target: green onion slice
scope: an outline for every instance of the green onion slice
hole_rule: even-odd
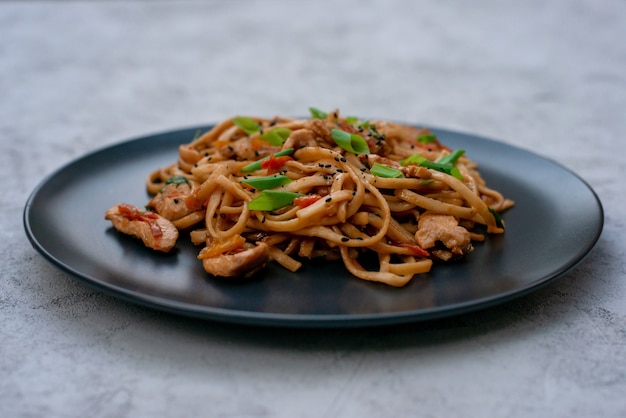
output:
[[[386,138],[384,134],[380,134],[377,130],[375,126],[371,124],[367,126],[371,134],[374,138],[383,140]]]
[[[488,207],[489,212],[493,215],[495,219],[496,225],[499,228],[504,228],[504,224],[502,216],[492,208],[490,207]]]
[[[258,190],[263,190],[270,189],[281,186],[287,184],[291,182],[290,178],[284,175],[271,175],[273,176],[260,177],[243,179],[239,180],[239,181],[248,185]]]
[[[417,164],[421,166],[448,174],[460,180],[464,180],[458,168],[450,164],[443,164],[427,160]]]
[[[165,184],[167,185],[170,184],[174,184],[179,185],[184,183],[188,183],[188,179],[185,177],[181,175],[175,175],[166,180]]]
[[[346,123],[353,125],[358,124],[359,120],[358,117],[354,116],[349,116],[345,118]]]
[[[352,134],[338,129],[332,129],[331,132],[332,137],[336,144],[345,150],[351,152],[355,154],[369,154],[370,150],[368,146],[366,141],[359,135],[355,133]]]
[[[452,153],[446,155],[442,157],[437,160],[437,163],[444,164],[450,164],[454,165],[463,154],[464,156],[465,150],[457,150]]]
[[[309,110],[311,115],[313,119],[327,119],[328,115],[327,113],[320,110],[314,107],[309,107]]]
[[[294,199],[300,196],[304,196],[303,194],[297,193],[273,190],[263,190],[257,197],[248,203],[248,209],[252,210],[267,211],[273,211],[292,204]]]
[[[257,132],[262,128],[259,124],[251,118],[242,116],[234,117],[232,120],[235,125],[249,135],[253,133]]]
[[[419,164],[425,161],[429,161],[426,158],[419,154],[415,154],[408,157],[400,162],[402,166],[411,165],[409,164],[417,165],[421,165]]]
[[[462,173],[461,175],[460,170],[451,163],[433,162],[418,154],[415,154],[401,161],[401,163],[403,166],[411,164],[421,166],[448,174],[460,180],[463,180]]]
[[[376,176],[386,178],[403,178],[404,176],[400,170],[390,167],[378,163],[374,163],[370,170],[371,173]]]
[[[261,169],[261,166],[262,162],[270,158],[270,156],[267,156],[248,165],[244,166],[241,170],[242,172],[247,173],[256,171]],[[276,157],[285,156],[290,154],[295,150],[292,148],[288,148],[286,149],[281,151],[274,154],[272,154]]]
[[[265,132],[260,136],[261,139],[275,146],[281,146],[287,139],[291,135],[292,131],[290,129],[281,127],[282,128],[275,128]]]
[[[427,134],[422,134],[417,137],[417,141],[420,143],[425,144],[436,142],[437,142],[437,139],[435,135],[431,133],[425,133]]]

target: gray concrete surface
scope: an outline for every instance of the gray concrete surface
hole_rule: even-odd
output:
[[[142,417],[146,416],[285,417],[369,417],[392,416],[447,417],[626,417],[626,279],[625,275],[626,139],[626,3],[615,0],[585,1],[466,2],[460,1],[318,1],[0,2],[0,264],[0,417]],[[505,305],[455,318],[414,326],[372,331],[285,331],[233,326],[178,317],[129,304],[86,287],[50,266],[29,244],[22,226],[22,209],[33,188],[56,168],[90,151],[143,134],[217,121],[236,114],[273,115],[305,114],[308,107],[339,108],[348,113],[424,123],[492,137],[558,161],[584,178],[598,192],[607,214],[604,231],[596,247],[580,265],[553,285]]]

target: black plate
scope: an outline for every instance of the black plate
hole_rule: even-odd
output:
[[[305,327],[350,327],[406,323],[450,316],[505,302],[534,290],[561,276],[578,263],[595,245],[603,226],[603,210],[597,195],[582,179],[560,165],[529,152],[485,138],[439,129],[433,129],[443,143],[454,149],[466,149],[468,157],[476,160],[487,183],[516,201],[516,206],[505,214],[506,232],[501,236],[491,236],[460,263],[434,266],[431,273],[416,277],[403,289],[355,279],[338,263],[310,262],[295,274],[271,264],[258,280],[238,284],[208,277],[196,257],[197,251],[186,239],[179,240],[176,251],[169,255],[158,254],[146,248],[138,241],[117,233],[104,218],[105,210],[121,201],[143,206],[149,200],[144,185],[145,178],[153,169],[175,162],[178,144],[189,142],[199,130],[208,130],[210,125],[142,137],[97,151],[68,164],[44,180],[32,193],[24,209],[24,226],[31,243],[52,264],[81,281],[120,298],[157,309],[195,317],[248,324]]]

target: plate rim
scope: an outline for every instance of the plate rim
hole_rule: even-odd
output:
[[[584,178],[574,171],[556,160],[541,155],[533,150],[506,143],[484,135],[439,127],[428,124],[402,122],[410,125],[428,128],[442,133],[466,136],[498,144],[533,156],[562,170],[582,184],[593,196],[597,209],[598,228],[581,255],[572,262],[562,266],[545,276],[508,291],[488,296],[439,307],[397,312],[338,314],[326,314],[276,313],[240,310],[201,305],[194,305],[140,292],[96,279],[78,271],[49,252],[37,238],[30,221],[31,210],[34,201],[45,186],[74,165],[105,152],[111,152],[137,142],[156,137],[166,137],[183,132],[211,129],[217,123],[208,123],[164,130],[135,136],[103,145],[67,161],[42,178],[29,195],[25,203],[22,215],[23,226],[28,239],[35,250],[57,269],[94,289],[126,302],[178,315],[227,323],[262,326],[301,328],[357,328],[394,325],[422,322],[456,316],[503,304],[522,297],[548,285],[567,274],[587,258],[599,240],[604,229],[605,215],[602,203],[598,194]]]

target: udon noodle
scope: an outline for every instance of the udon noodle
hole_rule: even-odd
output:
[[[151,224],[152,243],[143,236],[145,245],[158,249],[163,227],[155,224],[151,217],[170,223],[176,231],[189,231],[190,240],[200,247],[198,256],[207,272],[216,276],[250,276],[272,261],[293,272],[317,260],[342,260],[345,269],[358,278],[399,287],[407,284],[415,275],[428,272],[438,259],[444,262],[465,256],[488,234],[504,233],[504,223],[500,214],[514,203],[486,185],[475,163],[461,150],[450,150],[428,129],[381,120],[369,121],[340,116],[338,111],[327,113],[311,108],[311,118],[286,118],[237,117],[225,120],[180,146],[177,161],[152,173],[147,180],[147,190],[153,196],[145,210],[118,207],[127,229],[115,222],[115,214],[106,213],[118,230],[141,237],[129,224]]]

